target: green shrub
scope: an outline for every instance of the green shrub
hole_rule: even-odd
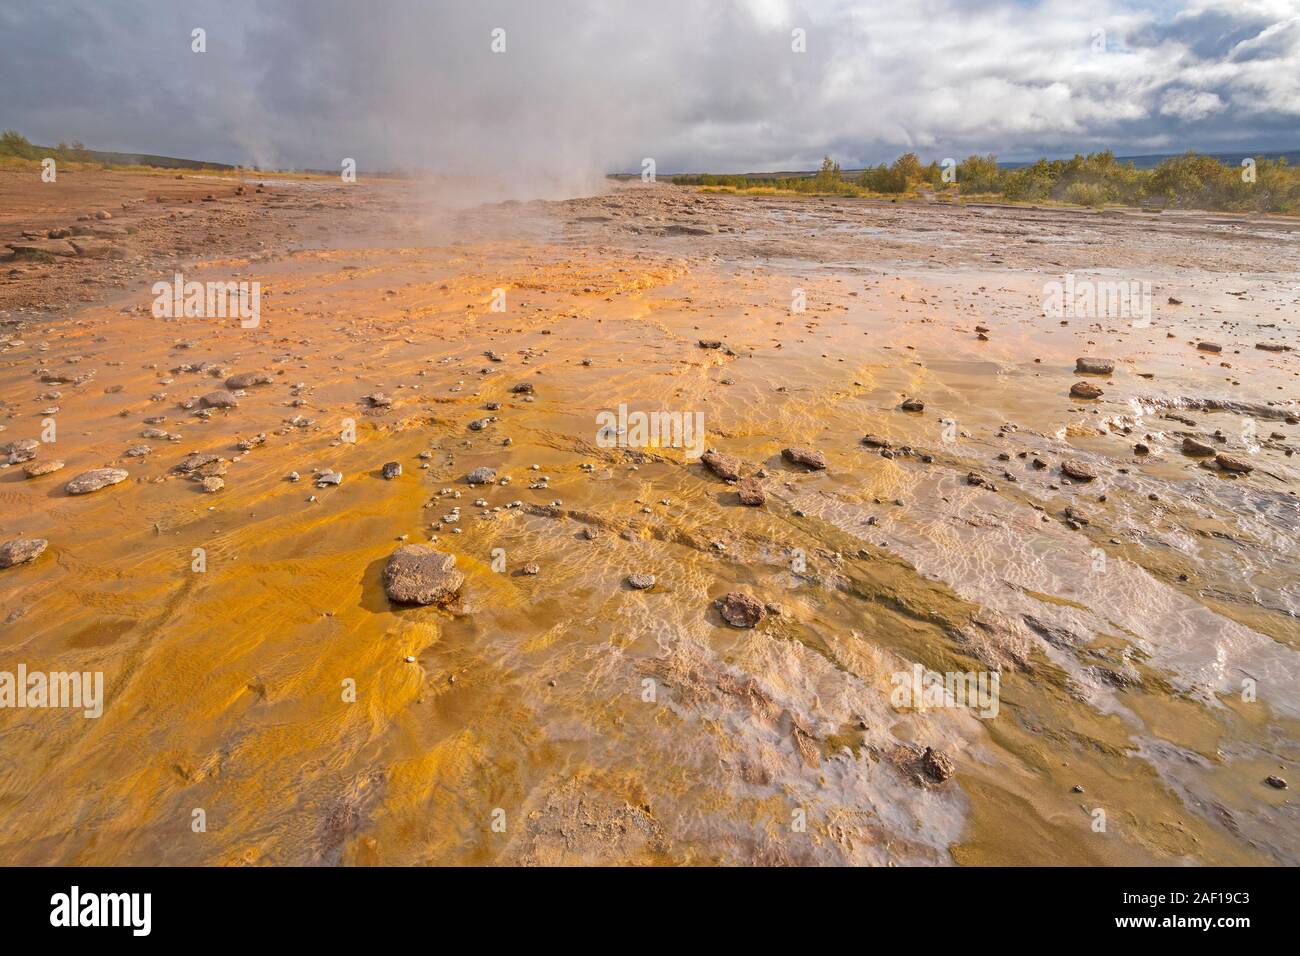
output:
[[[6,155],[24,159],[35,159],[37,151],[27,139],[14,130],[5,130],[0,135],[0,155]]]
[[[956,172],[959,191],[964,194],[1000,192],[1001,173],[995,155],[990,154],[984,157],[973,155],[958,164]]]
[[[1098,208],[1104,205],[1108,198],[1108,192],[1105,186],[1099,183],[1078,181],[1070,184],[1065,190],[1063,199],[1068,202],[1073,204]]]
[[[1049,199],[1059,174],[1046,160],[1040,160],[1031,166],[1004,172],[1002,178],[1002,192],[1007,199],[1015,201],[1037,202]]]

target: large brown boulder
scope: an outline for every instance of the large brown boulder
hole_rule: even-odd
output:
[[[442,605],[450,601],[459,593],[464,581],[464,575],[455,569],[455,557],[437,550],[430,545],[413,544],[400,547],[390,556],[383,572],[383,581],[387,597],[395,603],[413,605]]]

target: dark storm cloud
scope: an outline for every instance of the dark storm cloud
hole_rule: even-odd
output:
[[[1300,0],[1199,0],[1186,4],[925,0],[917,4],[735,0],[720,2],[587,0],[417,3],[396,0],[172,3],[119,0],[5,1],[0,8],[0,123],[44,144],[79,139],[94,147],[198,157],[231,162],[333,168],[352,156],[362,169],[422,167],[451,172],[530,172],[540,176],[638,167],[652,156],[661,170],[806,168],[828,151],[847,166],[885,160],[908,148],[934,158],[992,151],[1008,158],[1108,147],[1124,152],[1296,148],[1300,137]],[[191,53],[190,31],[207,29],[207,53]],[[791,51],[791,30],[806,30],[807,53]],[[506,53],[492,53],[490,32],[506,29]]]

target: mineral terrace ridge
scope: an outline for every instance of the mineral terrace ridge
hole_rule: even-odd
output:
[[[0,670],[104,672],[103,713],[0,709],[0,860],[8,864],[1297,864],[1300,834],[1291,792],[1300,730],[1300,472],[1293,454],[1300,432],[1300,223],[1291,218],[731,195],[634,182],[579,200],[440,208],[416,182],[71,172],[46,186],[30,171],[0,170],[0,342]],[[618,409],[702,413],[708,453],[598,441],[597,417]],[[260,319],[155,316],[153,284],[190,280],[260,283]],[[1150,283],[1150,320],[1045,315],[1044,287],[1074,281]],[[896,676],[922,670],[997,676],[998,708],[896,706]]]

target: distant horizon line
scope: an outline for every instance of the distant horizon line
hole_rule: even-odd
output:
[[[1300,145],[1287,149],[1237,150],[1207,150],[1192,148],[1168,152],[1119,154],[1112,148],[1103,147],[1087,150],[1062,151],[1021,160],[998,160],[998,166],[1004,168],[1020,168],[1041,161],[1051,162],[1110,151],[1118,162],[1156,161],[1186,155],[1190,153],[1220,159],[1224,157],[1265,159],[1300,158]],[[107,150],[84,147],[87,153],[137,160],[160,160],[189,166],[257,172],[305,173],[331,175],[338,171],[326,168],[288,166],[270,167],[123,150]],[[816,174],[817,168],[785,169],[770,171],[724,171],[670,168],[656,171],[657,176],[698,176],[702,175],[777,178]],[[375,175],[433,172],[416,168],[391,167],[374,170]],[[641,176],[641,169],[607,170],[601,175],[620,178]],[[842,167],[842,172],[848,174],[874,168],[880,164],[864,166]],[[37,150],[58,150],[56,146],[30,144]],[[968,154],[983,156],[999,154],[992,150]],[[943,159],[922,160],[923,166]],[[916,150],[902,150],[895,158],[907,154]],[[959,162],[966,157],[952,156]],[[157,165],[143,161],[140,165]]]
[[[1016,168],[1028,166],[1040,161],[1053,162],[1110,151],[1118,162],[1145,160],[1160,160],[1193,154],[1218,159],[1225,157],[1264,159],[1287,158],[1300,158],[1300,146],[1288,149],[1246,150],[1206,150],[1191,148],[1173,152],[1120,154],[1109,148],[1099,148],[1086,151],[1078,150],[1050,155],[1042,155],[1026,160],[998,160],[998,166],[1004,168]],[[657,175],[670,176],[698,176],[702,175],[776,178],[816,174],[817,168],[802,168],[769,171],[729,171],[681,170],[657,171]],[[868,166],[841,167],[841,173],[848,174],[876,168],[879,164]],[[640,176],[640,170],[629,170],[606,174],[613,176]],[[995,150],[968,154],[981,156],[998,155]],[[942,159],[922,160],[922,166]],[[895,158],[899,157],[915,150],[903,150]],[[966,158],[953,156],[959,162]]]

